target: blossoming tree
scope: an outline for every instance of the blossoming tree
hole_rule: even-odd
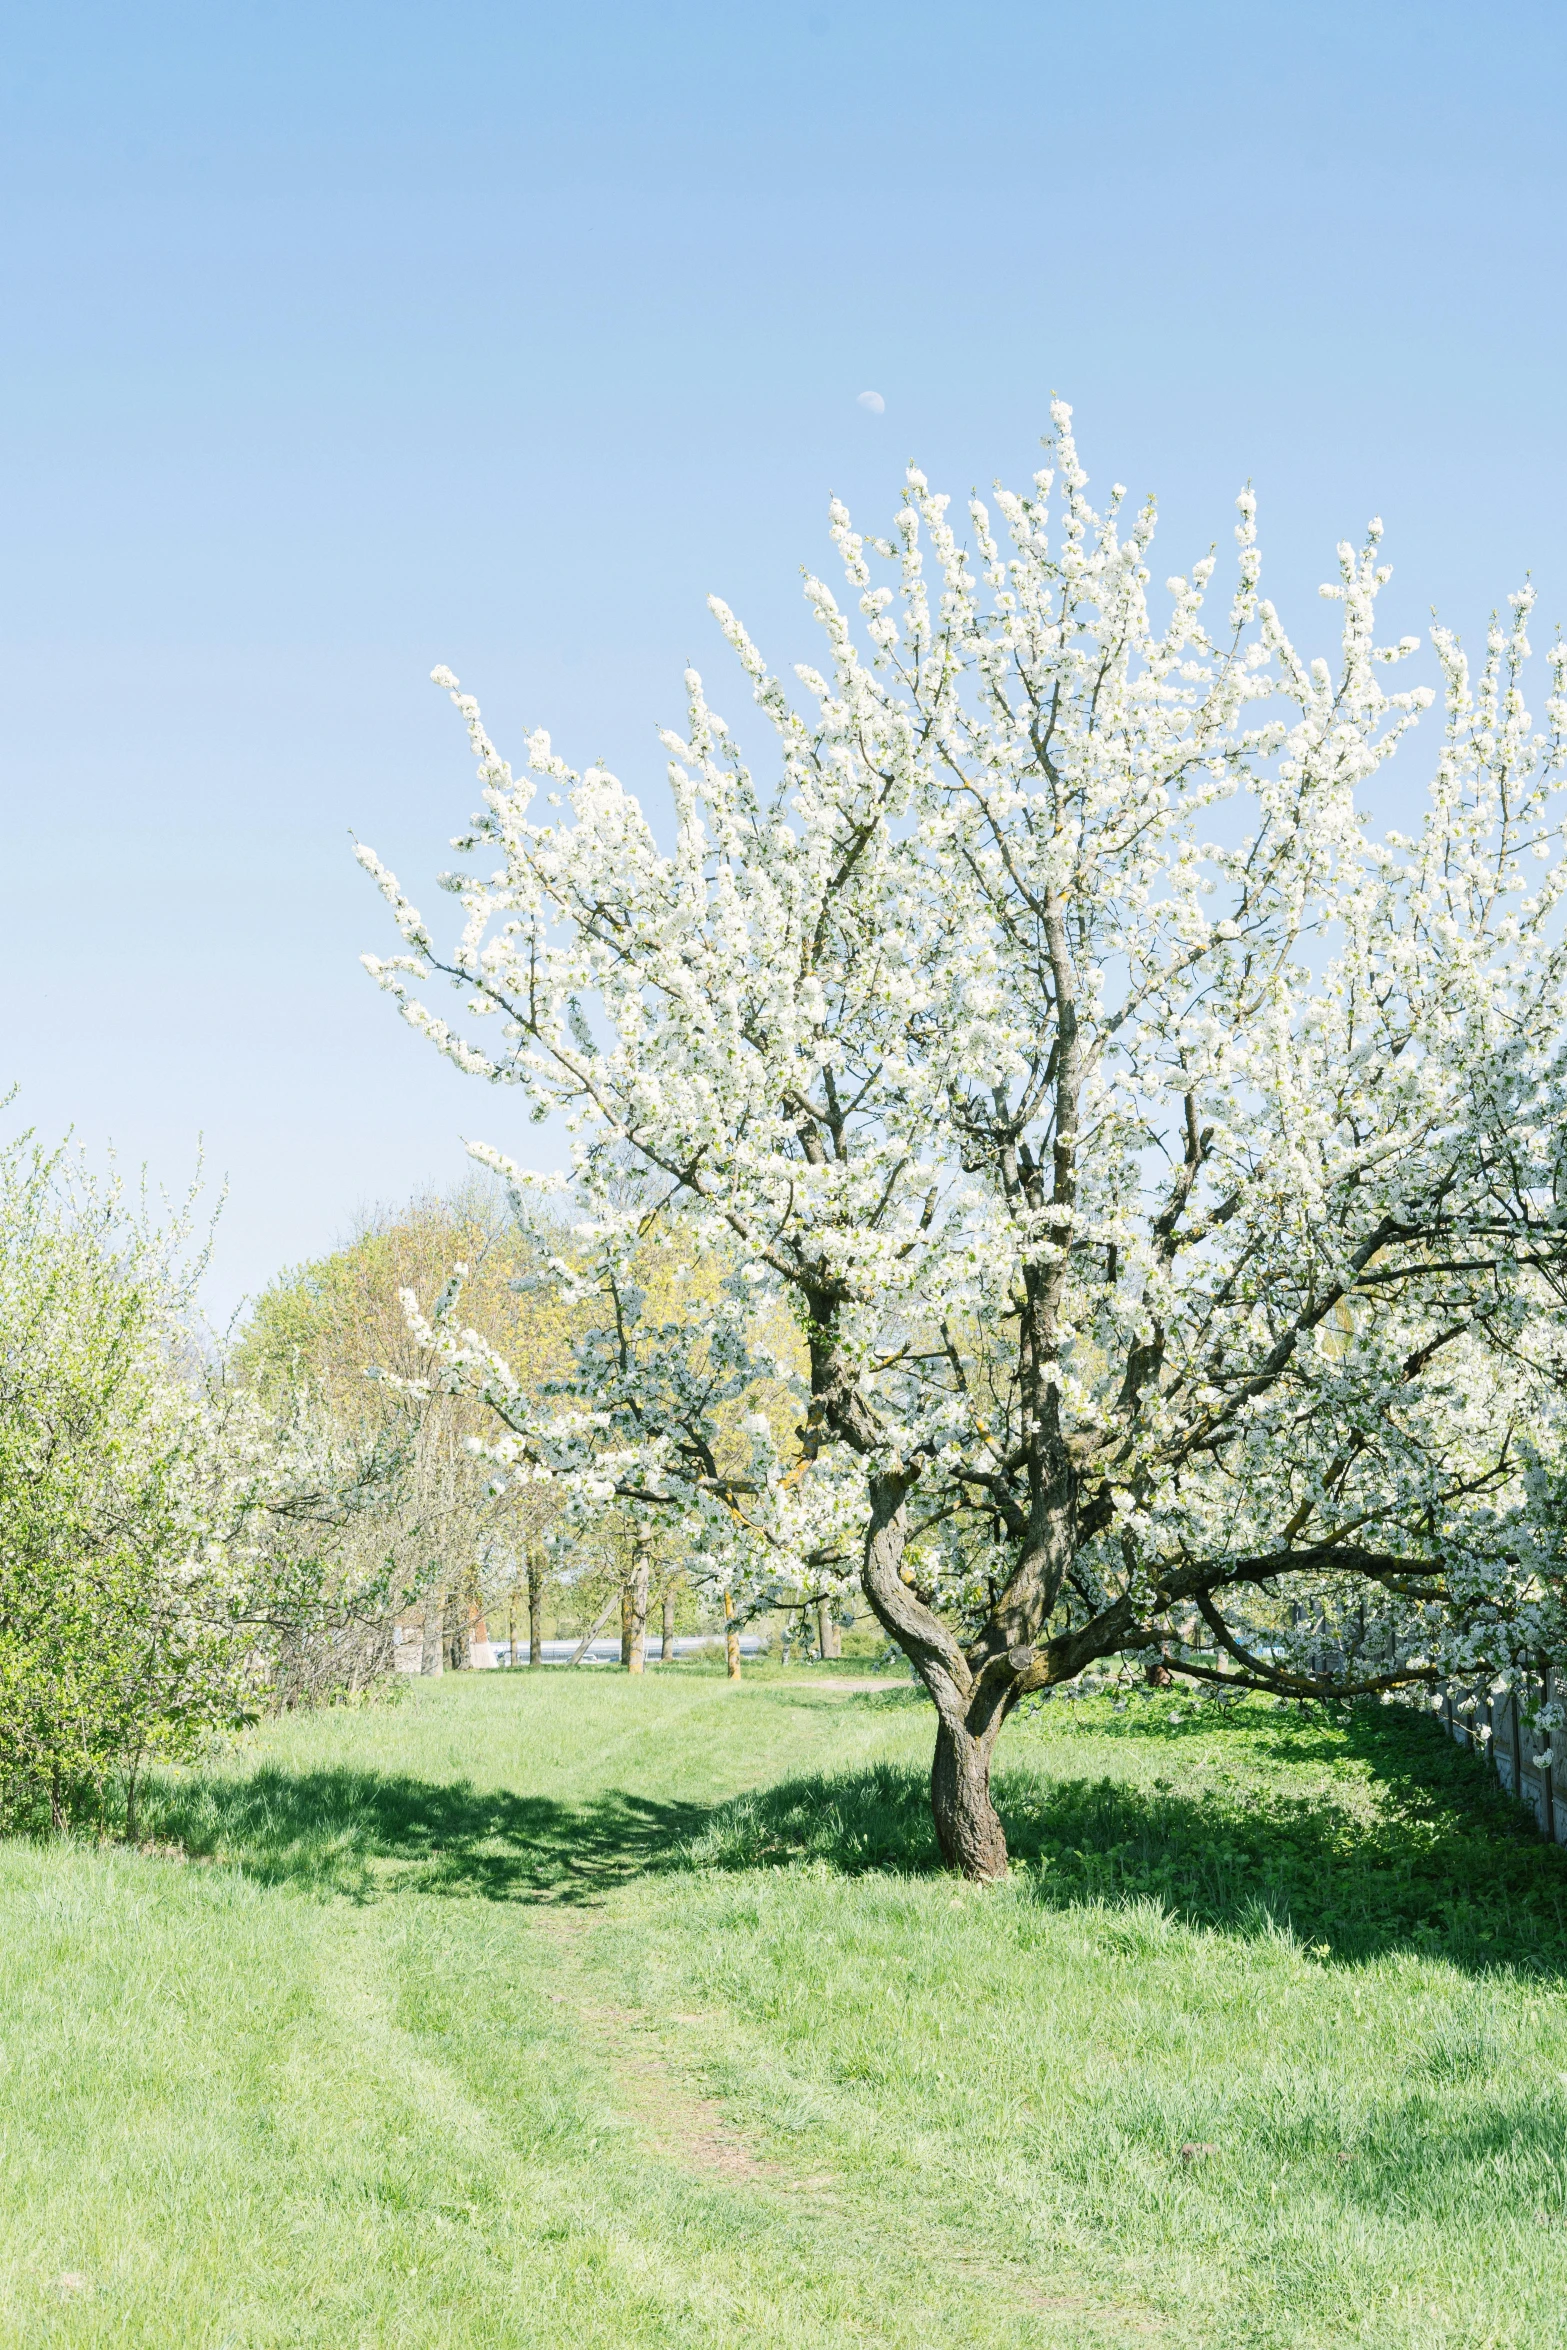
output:
[[[1492,630],[1480,670],[1438,629],[1446,721],[1418,822],[1383,833],[1363,805],[1433,694],[1389,688],[1417,640],[1377,644],[1378,534],[1339,550],[1337,659],[1306,659],[1260,592],[1252,497],[1240,498],[1238,578],[1226,611],[1211,614],[1212,556],[1169,582],[1162,621],[1149,608],[1153,511],[1091,506],[1065,408],[1057,406],[1050,468],[970,512],[965,542],[914,469],[890,537],[864,538],[830,509],[848,599],[806,581],[826,652],[789,693],[724,604],[712,604],[772,741],[766,773],[752,769],[693,671],[684,732],[671,735],[667,831],[602,767],[572,773],[540,731],[517,778],[446,671],[479,760],[484,805],[458,846],[487,871],[445,877],[468,919],[445,949],[369,850],[405,951],[369,966],[412,1024],[464,1069],[567,1121],[578,1193],[595,1213],[627,1165],[640,1169],[663,1214],[737,1250],[752,1293],[791,1301],[808,1363],[795,1426],[754,1414],[750,1461],[727,1464],[681,1435],[667,1364],[647,1363],[637,1425],[595,1435],[591,1396],[570,1432],[512,1414],[513,1445],[543,1473],[633,1485],[726,1527],[758,1581],[803,1590],[853,1562],[868,1602],[935,1702],[934,1818],[948,1862],[977,1877],[1006,1866],[988,1775],[997,1733],[1020,1700],[1125,1655],[1222,1687],[1347,1696],[1521,1664],[1560,1630],[1563,959],[1557,789],[1566,709],[1558,646],[1541,731],[1523,704],[1528,595]],[[449,1374],[506,1389],[478,1338],[449,1327]],[[464,994],[467,1022],[441,1020],[419,990],[442,975]]]

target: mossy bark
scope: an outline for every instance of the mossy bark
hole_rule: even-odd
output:
[[[944,1863],[970,1879],[991,1880],[1005,1876],[1009,1859],[1004,1830],[991,1800],[989,1784],[991,1740],[971,1736],[962,1726],[939,1719],[931,1775],[932,1810]]]

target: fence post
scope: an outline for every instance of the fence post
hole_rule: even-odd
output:
[[[1546,1812],[1545,1831],[1553,1842],[1559,1840],[1554,1789],[1555,1770],[1554,1762],[1542,1770],[1542,1789]],[[1547,1664],[1542,1675],[1542,1702],[1549,1704],[1552,1696],[1553,1680],[1551,1668]],[[1548,1729],[1546,1733],[1546,1751],[1554,1753],[1555,1733]]]

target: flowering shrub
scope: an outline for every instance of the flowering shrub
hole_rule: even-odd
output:
[[[936,1820],[947,1859],[977,1875],[1006,1865],[987,1782],[995,1735],[1019,1700],[1118,1655],[1217,1686],[1352,1695],[1516,1666],[1561,1636],[1563,1179],[1562,646],[1552,648],[1543,728],[1526,709],[1528,593],[1492,629],[1477,673],[1450,633],[1433,632],[1446,701],[1421,821],[1378,835],[1363,801],[1435,696],[1394,682],[1418,640],[1376,641],[1380,525],[1339,552],[1337,658],[1308,660],[1261,595],[1253,499],[1241,497],[1233,594],[1213,612],[1213,556],[1168,581],[1163,621],[1149,608],[1154,511],[1091,506],[1064,405],[1050,458],[1025,492],[970,503],[966,542],[917,469],[885,539],[830,511],[848,598],[806,581],[825,655],[787,691],[728,608],[712,604],[771,741],[766,771],[751,766],[693,670],[683,731],[669,734],[669,844],[602,767],[574,774],[538,731],[519,778],[491,746],[476,703],[441,669],[478,754],[483,806],[457,845],[481,864],[445,879],[467,919],[447,949],[368,849],[404,951],[368,965],[411,1023],[463,1069],[566,1121],[587,1228],[606,1259],[660,1219],[737,1262],[698,1348],[737,1379],[790,1373],[761,1340],[779,1297],[793,1309],[803,1365],[795,1408],[751,1413],[743,1462],[694,1432],[689,1332],[638,1337],[568,1414],[541,1418],[447,1303],[427,1334],[506,1422],[498,1455],[580,1491],[635,1491],[683,1515],[725,1577],[804,1592],[853,1574],[937,1705]],[[420,991],[441,976],[462,993],[465,1018],[443,1020]],[[520,1187],[531,1180],[498,1149],[475,1152]]]
[[[193,1268],[181,1260],[182,1227],[160,1231],[128,1204],[118,1184],[102,1184],[24,1140],[0,1153],[0,1789],[13,1799],[46,1791],[57,1822],[70,1784],[119,1772],[127,1782],[133,1827],[135,1778],[146,1757],[187,1753],[216,1725],[244,1718],[256,1702],[250,1640],[236,1629],[237,1570],[222,1535],[225,1483],[207,1397],[192,1357],[190,1313]]]

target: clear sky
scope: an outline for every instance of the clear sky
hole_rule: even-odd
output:
[[[329,1248],[358,1208],[463,1174],[462,1134],[547,1153],[512,1101],[439,1064],[358,969],[388,929],[349,848],[355,830],[423,897],[475,795],[465,740],[427,671],[446,660],[481,697],[503,749],[541,722],[576,765],[598,756],[653,796],[687,658],[705,667],[718,706],[745,717],[702,597],[724,593],[779,664],[811,650],[797,572],[823,561],[827,493],[884,528],[909,456],[953,492],[1030,472],[1052,389],[1073,400],[1091,478],[1160,493],[1162,573],[1229,535],[1235,489],[1256,483],[1266,586],[1316,646],[1332,618],[1312,597],[1339,537],[1386,518],[1396,633],[1438,608],[1467,631],[1532,567],[1548,620],[1567,612],[1563,293],[1567,9],[1479,4],[800,0],[408,6],[401,0],[13,1],[0,54],[4,641],[0,845],[6,945],[0,1081],[20,1084],[16,1114],[184,1181],[204,1132],[210,1169],[231,1183],[212,1287],[220,1312],[282,1263]]]

